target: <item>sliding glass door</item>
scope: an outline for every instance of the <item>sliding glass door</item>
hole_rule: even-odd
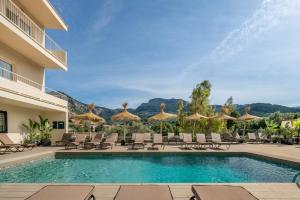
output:
[[[7,78],[5,79],[13,80],[12,69],[12,65],[2,60],[0,60],[0,77]]]

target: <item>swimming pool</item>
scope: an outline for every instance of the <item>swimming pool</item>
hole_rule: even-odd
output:
[[[292,182],[293,177],[300,172],[300,168],[284,163],[275,162],[247,155],[211,155],[189,154],[179,154],[175,153],[161,154],[160,153],[152,154],[115,154],[81,155],[72,156],[68,155],[62,155],[41,160],[33,161],[19,165],[1,169],[0,172],[0,182],[29,183],[47,183],[51,182],[68,183],[165,183],[202,183],[200,182],[211,183],[242,182]]]

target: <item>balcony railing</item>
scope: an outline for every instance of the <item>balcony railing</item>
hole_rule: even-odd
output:
[[[50,36],[46,34],[44,30],[42,29],[27,15],[15,4],[10,0],[0,0],[0,14],[16,26],[21,30],[33,40],[44,48],[61,62],[66,65],[65,49],[64,51]]]
[[[0,78],[2,78],[16,82],[27,85],[27,86],[35,88],[41,91],[56,97],[61,99],[63,100],[67,100],[65,95],[43,85],[27,78],[10,71],[1,67],[0,68]]]

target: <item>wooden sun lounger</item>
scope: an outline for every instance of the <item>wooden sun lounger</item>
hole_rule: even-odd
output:
[[[212,144],[211,142],[207,142],[206,138],[204,133],[198,133],[200,134],[196,134],[196,144],[198,149],[205,149],[206,146],[211,146]]]
[[[70,142],[72,135],[72,133],[64,133],[62,136],[61,140],[60,141],[56,141],[55,144],[57,146],[63,146],[67,143]]]
[[[145,139],[145,135],[142,133],[135,133],[135,137],[134,140],[131,145],[132,145],[132,149],[135,149],[137,145],[138,146],[142,146],[144,150],[145,145],[144,141]]]
[[[103,134],[99,133],[97,133],[97,135],[96,133],[90,142],[86,142],[84,145],[84,149],[90,149],[99,147],[103,139]]]
[[[29,197],[24,200],[95,200],[95,198],[93,194],[94,188],[96,186],[88,185],[47,185]]]
[[[161,134],[153,134],[153,138],[152,149],[155,149],[155,146],[160,145],[161,145],[161,146],[164,150],[165,146],[163,140],[163,138]]]
[[[193,145],[196,143],[192,141],[192,134],[190,133],[183,133],[183,143],[182,147],[186,149],[191,149],[192,145]]]
[[[255,133],[248,133],[248,143],[258,143],[259,141],[257,138]]]
[[[265,143],[270,143],[271,141],[267,136],[266,134],[259,132],[258,135],[260,142]]]
[[[231,142],[222,142],[220,135],[220,134],[215,133],[211,133],[212,141],[212,148],[215,149],[220,149],[221,146],[224,145],[226,146],[226,149],[229,149],[231,145]]]
[[[114,198],[114,200],[172,200],[173,198],[170,189],[168,185],[122,185],[124,186],[120,186],[119,190]]]
[[[111,149],[113,148],[116,143],[118,139],[118,133],[112,133],[106,137],[104,143],[103,141],[101,145],[103,146],[100,148],[105,148],[109,146]]]
[[[176,138],[174,133],[168,133],[167,137],[168,141],[168,144],[172,143],[170,142],[176,143],[176,141],[177,143]]]
[[[87,137],[87,134],[76,134],[76,136],[75,141],[70,142],[72,141],[70,141],[65,144],[65,148],[66,150],[69,149],[77,149],[80,144],[84,142],[86,137]]]
[[[12,141],[8,136],[7,134],[0,134],[0,142],[2,143],[2,147],[3,147],[7,150],[5,151],[15,152],[19,152],[24,151],[25,147],[26,148],[30,150],[34,148],[36,146],[33,144],[17,144]]]
[[[193,200],[195,199],[198,200],[259,200],[241,186],[220,185],[193,185],[192,187],[192,191],[194,195],[195,196],[189,199]]]

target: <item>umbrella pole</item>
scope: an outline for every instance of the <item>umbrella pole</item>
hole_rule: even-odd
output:
[[[195,131],[196,121],[194,121],[193,128],[193,138],[195,138]]]
[[[161,120],[160,125],[160,134],[162,134],[162,127],[163,123],[162,125],[163,122]]]
[[[244,121],[244,125],[243,136],[245,136],[246,126],[246,121]]]
[[[125,142],[126,138],[126,132],[125,134],[126,124],[127,126],[126,122],[124,122],[123,135],[123,139]]]

